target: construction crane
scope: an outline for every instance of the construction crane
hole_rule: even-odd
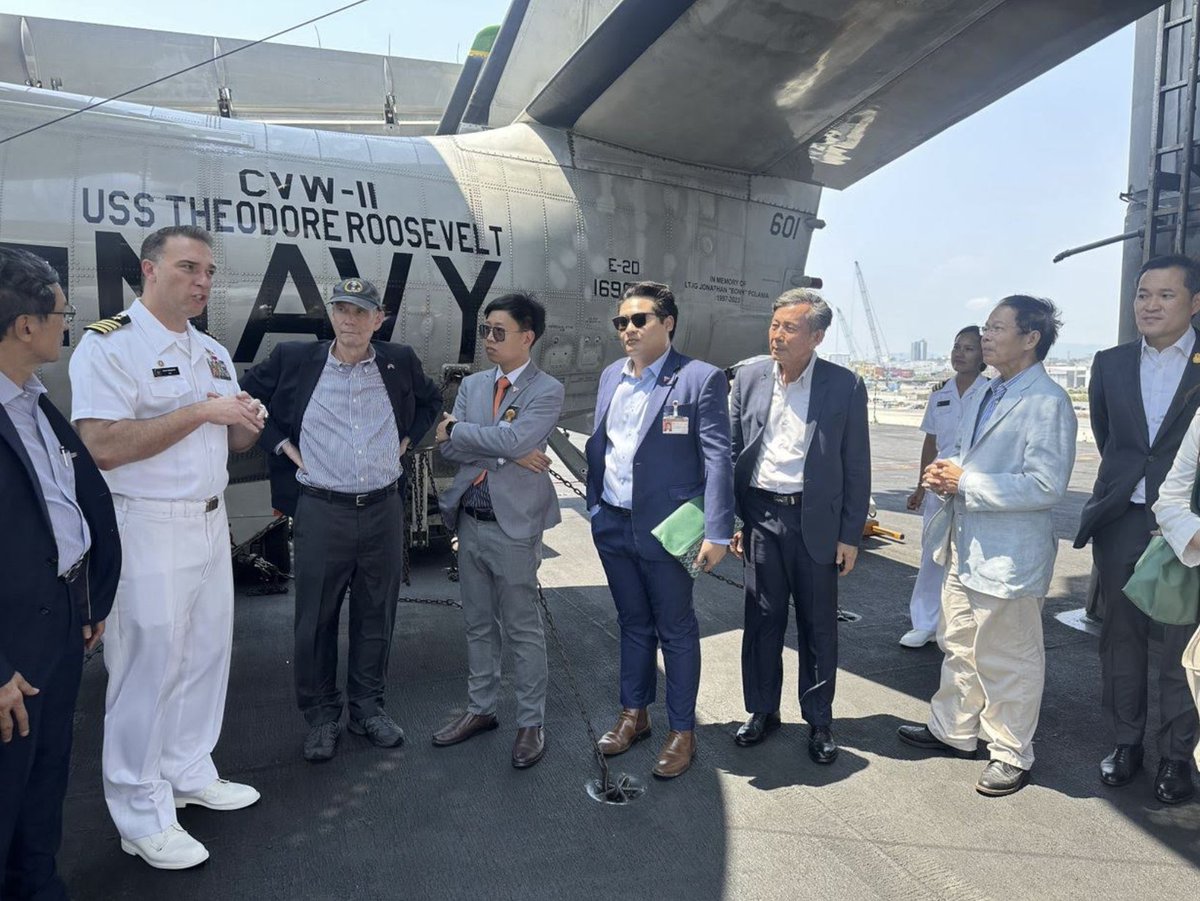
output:
[[[861,354],[855,342],[849,323],[839,305],[836,310],[839,323],[844,333],[849,349],[852,361],[862,361],[865,359]]]
[[[854,263],[858,285],[875,351],[878,365],[884,366],[890,358],[890,352],[882,335],[870,301],[869,295],[859,262]]]

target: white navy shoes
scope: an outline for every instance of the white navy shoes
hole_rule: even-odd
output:
[[[229,811],[248,807],[260,800],[261,794],[251,786],[222,779],[218,779],[196,794],[175,794],[174,799],[176,808],[183,808],[190,805],[195,805],[214,810]]]
[[[933,630],[911,629],[900,638],[899,644],[907,648],[919,648],[932,641],[936,638],[936,634]]]
[[[121,839],[122,850],[131,855],[141,857],[146,863],[155,868],[169,870],[181,870],[196,866],[209,859],[209,853],[205,846],[195,839],[178,824],[173,824],[164,831],[135,840]]]

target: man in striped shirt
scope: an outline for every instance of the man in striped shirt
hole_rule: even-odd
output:
[[[338,625],[345,588],[350,587],[349,656],[347,678],[349,729],[381,747],[397,747],[405,740],[402,730],[384,710],[387,667],[402,569],[404,498],[403,454],[428,431],[443,406],[439,389],[423,372],[415,352],[406,345],[371,341],[385,318],[379,291],[367,281],[351,277],[335,286],[327,307],[336,338],[333,342],[290,342],[277,346],[268,359],[245,374],[243,388],[266,404],[271,415],[260,442],[270,457],[273,506],[294,517],[294,551],[296,576],[295,667],[297,702],[309,726],[303,754],[311,763],[332,759],[341,730],[343,699],[337,683]]]

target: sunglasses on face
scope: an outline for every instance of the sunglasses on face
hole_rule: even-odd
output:
[[[637,312],[629,316],[617,316],[612,319],[612,323],[618,332],[622,332],[626,330],[630,324],[639,329],[644,328],[647,323],[652,317],[661,321],[663,317],[656,313]]]
[[[481,323],[478,328],[478,336],[486,340],[491,336],[496,343],[503,343],[508,333],[504,327],[500,326],[491,326],[485,323]],[[518,329],[517,333],[528,331],[525,329]]]

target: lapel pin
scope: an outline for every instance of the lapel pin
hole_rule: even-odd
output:
[[[394,364],[390,363],[388,363],[386,367],[388,370],[392,370],[395,368]]]
[[[1192,361],[1193,364],[1200,364],[1200,353],[1195,353],[1197,354],[1193,354]]]

